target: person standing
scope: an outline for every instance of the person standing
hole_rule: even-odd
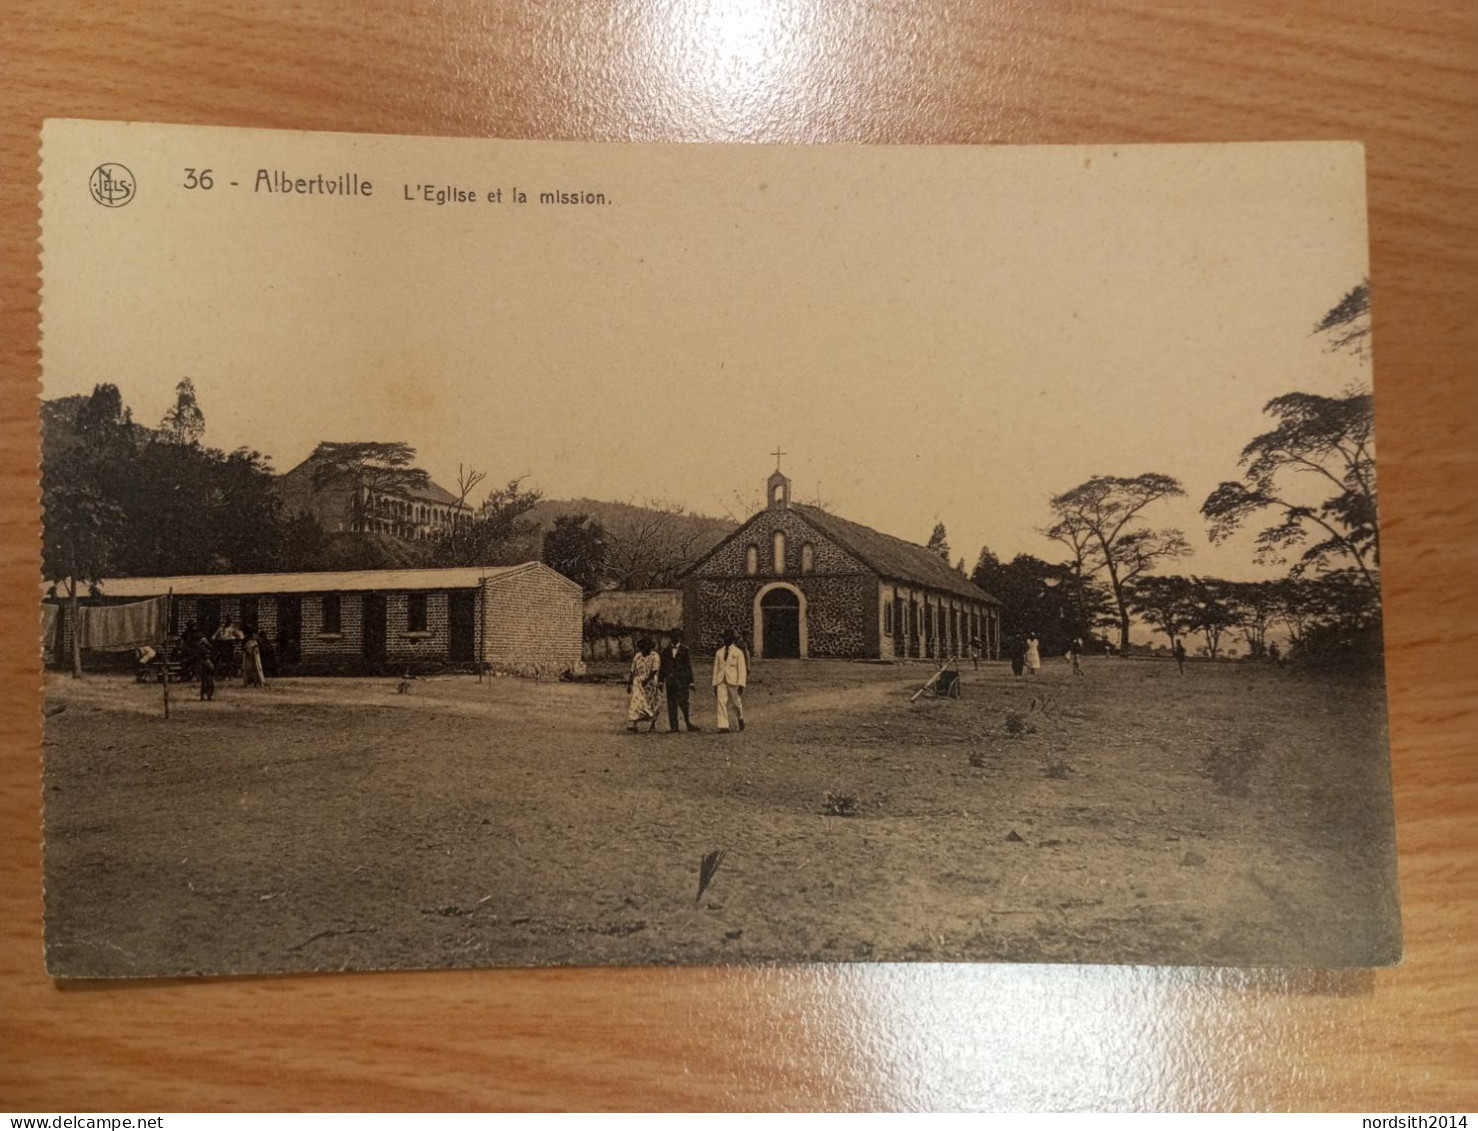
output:
[[[1035,632],[1030,632],[1027,637],[1025,643],[1025,665],[1029,674],[1033,676],[1037,675],[1041,667],[1040,644]]]
[[[737,645],[734,632],[726,628],[722,635],[722,646],[715,655],[712,678],[716,699],[716,725],[719,733],[730,733],[730,714],[731,709],[737,721],[737,729],[742,731],[746,728],[743,715],[742,694],[747,682],[747,658],[742,648]]]
[[[179,682],[189,682],[196,678],[200,655],[199,640],[201,636],[197,624],[194,620],[189,620],[180,636],[179,667]]]
[[[1083,643],[1081,638],[1075,638],[1069,642],[1065,657],[1069,660],[1073,675],[1080,676],[1084,675],[1080,660],[1083,649]]]
[[[660,661],[651,639],[644,637],[638,640],[628,681],[629,698],[628,703],[627,730],[636,734],[640,722],[649,722],[649,730],[655,728],[658,712],[657,692],[660,668]]]
[[[1177,663],[1180,676],[1184,676],[1185,672],[1186,652],[1182,641],[1178,637],[1174,643],[1173,652],[1174,658]]]
[[[1016,677],[1022,676],[1025,667],[1026,649],[1023,637],[1019,634],[1013,634],[1009,640],[1009,650],[1012,673]]]
[[[262,663],[260,639],[257,632],[253,630],[245,634],[242,646],[242,679],[244,688],[254,686],[263,688],[267,686]]]
[[[972,636],[969,642],[969,654],[973,666],[973,670],[978,670],[982,652],[982,645],[979,636]]]
[[[215,689],[215,665],[210,638],[198,630],[194,643],[199,683],[199,697],[201,701],[213,701]]]
[[[662,651],[659,670],[659,681],[665,689],[669,724],[669,733],[678,731],[679,712],[688,732],[700,730],[692,724],[689,716],[690,704],[690,692],[694,679],[690,652],[684,642],[682,630],[678,629],[672,633],[670,645]]]
[[[235,626],[231,618],[227,617],[212,636],[212,656],[216,669],[225,679],[230,677],[235,656],[237,643],[243,641],[244,635],[240,629]]]

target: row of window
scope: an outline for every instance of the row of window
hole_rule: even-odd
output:
[[[428,632],[428,595],[424,593],[409,593],[407,597],[407,632]],[[335,593],[322,596],[321,632],[325,634],[339,634],[342,630],[342,618],[341,597]]]
[[[342,630],[342,600],[339,594],[326,594],[321,597],[321,615],[319,632],[326,635],[340,634]],[[407,597],[407,632],[428,632],[428,595],[424,593],[409,593]],[[202,626],[219,624],[221,620],[221,602],[217,599],[202,599],[197,602],[195,619]],[[255,629],[259,623],[259,599],[255,597],[242,597],[238,603],[238,624]],[[179,615],[172,609],[172,614],[177,621]],[[172,625],[172,630],[178,632],[178,625]]]
[[[885,600],[883,607],[883,630],[885,635],[917,639],[921,634],[927,641],[940,636],[960,642],[963,633],[964,640],[983,639],[984,617],[977,611],[963,611],[926,603],[922,608],[917,601],[900,599]]]
[[[787,543],[785,532],[777,529],[772,536],[772,573],[782,575],[786,573]],[[760,572],[759,547],[753,543],[746,547],[746,574],[753,576]],[[814,544],[807,542],[801,546],[801,570],[803,574],[813,572],[815,567],[814,556]]]

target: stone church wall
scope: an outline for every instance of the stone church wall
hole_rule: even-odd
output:
[[[802,574],[802,554],[804,544],[809,543],[814,547],[814,573],[866,573],[866,568],[852,556],[822,535],[791,510],[771,509],[759,513],[752,523],[730,542],[720,548],[701,569],[702,576],[746,577],[746,556],[749,545],[756,546],[758,553],[758,577],[774,581],[779,575],[791,580]],[[775,574],[773,558],[773,537],[776,529],[784,530],[786,537],[786,561],[783,575]]]
[[[754,602],[761,589],[779,579],[792,585],[806,596],[809,658],[844,658],[876,656],[878,647],[876,624],[877,585],[873,575],[859,573],[846,576],[765,576],[730,578],[695,577],[684,588],[684,626],[690,646],[697,655],[712,654],[721,646],[723,629],[731,627],[748,652],[754,653]]]

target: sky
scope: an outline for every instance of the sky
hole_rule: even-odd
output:
[[[758,504],[778,444],[797,499],[919,543],[943,520],[955,553],[972,565],[981,548],[1058,557],[1038,531],[1050,521],[1048,499],[1096,474],[1166,473],[1183,481],[1187,495],[1146,512],[1154,524],[1181,527],[1195,550],[1178,570],[1246,579],[1270,574],[1251,563],[1250,536],[1213,548],[1197,509],[1219,480],[1236,477],[1241,446],[1269,425],[1264,402],[1293,389],[1333,395],[1370,379],[1360,359],[1328,352],[1311,326],[1367,273],[1363,151],[1351,143],[1090,147],[669,146],[443,140],[53,121],[43,147],[43,373],[48,398],[115,382],[141,423],[157,422],[182,376],[194,380],[212,446],[258,448],[286,471],[323,440],[405,440],[437,481],[452,486],[460,463],[488,472],[490,485],[522,475],[548,497],[667,501],[721,516]],[[374,184],[370,198],[256,192],[260,167],[309,178],[351,172]],[[129,166],[139,190],[127,207],[100,208],[81,187],[102,158]],[[539,205],[538,192],[599,191],[604,205]],[[212,167],[214,190],[183,189],[183,169]],[[474,201],[435,205],[420,186],[473,192]]]

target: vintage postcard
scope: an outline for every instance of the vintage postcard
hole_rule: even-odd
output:
[[[580,144],[335,135],[112,122],[48,121],[42,151],[44,577],[38,590],[45,672],[45,932],[48,969],[63,978],[481,966],[995,960],[1350,967],[1398,962],[1401,949],[1383,678],[1363,151],[1345,143],[1029,148]]]

